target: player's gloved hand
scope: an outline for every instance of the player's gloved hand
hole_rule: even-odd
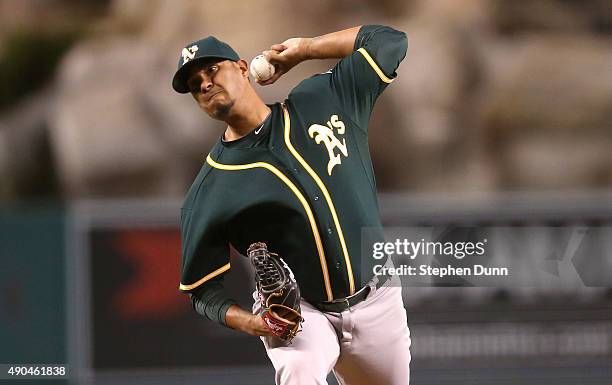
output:
[[[250,313],[242,309],[236,305],[232,305],[228,310],[226,314],[226,323],[230,328],[242,331],[250,335],[257,336],[272,336],[274,334],[259,315]]]
[[[275,335],[266,324],[263,318],[257,315],[252,315],[246,325],[245,332],[251,335],[258,336],[270,336]]]
[[[290,342],[301,329],[301,325],[304,319],[301,315],[300,299],[301,300],[299,287],[291,269],[277,254],[269,252],[265,243],[261,242],[255,242],[248,247],[247,254],[253,265],[255,270],[256,291],[261,305],[259,314],[274,334],[281,339]]]
[[[292,68],[303,61],[308,59],[309,46],[311,39],[307,38],[290,38],[282,43],[272,45],[269,50],[263,52],[263,54],[270,63],[275,66],[275,73],[271,78],[265,81],[257,82],[261,85],[268,85],[273,83]]]

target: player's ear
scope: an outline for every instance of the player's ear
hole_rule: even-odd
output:
[[[241,74],[243,77],[248,79],[249,75],[248,63],[243,59],[241,59],[235,63],[237,64],[240,70]]]

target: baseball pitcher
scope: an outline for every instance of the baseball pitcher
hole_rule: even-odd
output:
[[[249,65],[227,44],[211,36],[186,45],[180,53],[178,68],[171,84],[177,92],[191,95],[201,109],[212,118],[227,123],[226,129],[210,152],[187,194],[181,211],[182,251],[182,270],[180,290],[190,295],[195,310],[207,318],[230,328],[260,337],[276,372],[276,384],[324,384],[331,371],[342,385],[405,385],[409,383],[410,336],[400,288],[374,276],[366,267],[371,256],[361,254],[361,231],[365,227],[382,230],[377,201],[376,186],[368,145],[368,121],[377,98],[396,77],[396,70],[406,54],[407,42],[405,34],[386,26],[364,25],[313,38],[293,38],[271,46],[252,68],[259,85],[269,85],[304,60],[339,58],[332,70],[305,79],[294,88],[283,102],[266,105],[258,95],[251,80]],[[257,281],[253,309],[242,309],[224,293],[223,278],[231,269],[229,254],[230,244],[252,260]]]

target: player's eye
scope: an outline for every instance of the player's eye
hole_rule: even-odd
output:
[[[218,71],[219,68],[218,65],[213,65],[209,67],[207,72],[210,74],[212,74],[217,71]]]

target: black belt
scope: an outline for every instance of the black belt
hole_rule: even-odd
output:
[[[339,313],[349,309],[349,308],[354,306],[366,299],[371,290],[371,285],[366,285],[352,295],[347,297],[330,301],[312,302],[310,303],[316,308],[324,312],[334,312]],[[381,287],[386,283],[388,279],[381,279],[376,282],[376,287],[377,289]]]

